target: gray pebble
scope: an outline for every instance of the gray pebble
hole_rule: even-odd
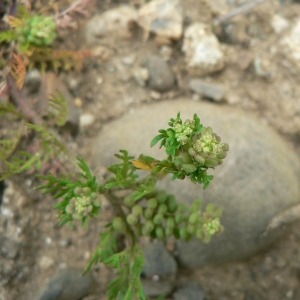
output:
[[[69,268],[54,276],[48,283],[45,288],[41,293],[41,296],[38,297],[37,300],[78,300],[82,298],[88,294],[92,289],[95,282],[92,273],[90,272],[83,276],[82,271],[74,268]]]
[[[190,80],[189,85],[190,89],[200,95],[208,98],[213,100],[217,102],[223,100],[225,96],[225,92],[224,88],[220,85],[208,83],[203,80],[195,78]]]
[[[163,243],[159,241],[155,241],[151,243],[148,243],[144,251],[146,262],[143,272],[147,277],[157,275],[159,276],[176,274],[177,270],[177,265],[175,260],[171,254],[166,250]]]
[[[19,250],[19,243],[15,241],[10,238],[6,237],[5,237],[1,239],[0,244],[0,249],[1,255],[5,258],[9,259],[13,259],[16,258],[17,255]]]
[[[175,83],[175,76],[172,70],[168,64],[168,63],[158,56],[152,55],[146,58],[144,62],[144,65],[147,69],[149,73],[149,77],[148,82],[150,88],[160,92],[164,92],[168,91],[174,87]]]
[[[194,285],[190,285],[179,289],[173,294],[174,300],[204,300],[205,298],[205,294],[202,288],[199,287]]]
[[[167,251],[162,242],[158,241],[155,241],[151,243],[147,243],[144,247],[144,253],[146,261],[143,272],[143,276],[142,281],[143,287],[147,296],[151,297],[155,297],[164,294],[169,294],[173,290],[175,283],[175,275],[177,271],[177,265],[175,260],[173,256]]]

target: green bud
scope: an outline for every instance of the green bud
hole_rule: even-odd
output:
[[[126,227],[126,226],[123,219],[120,217],[115,217],[113,220],[113,221],[112,225],[115,230],[119,232],[123,232]]]
[[[155,225],[154,225],[153,221],[149,220],[147,220],[145,224],[142,227],[142,234],[145,236],[151,235],[150,234],[154,229]]]
[[[163,203],[159,205],[158,209],[158,213],[164,215],[167,211],[167,205]]]
[[[195,235],[197,239],[202,240],[204,239],[204,233],[202,229],[201,228],[197,229],[197,230]]]
[[[167,220],[167,228],[172,229],[172,231],[175,226],[175,221],[173,217],[168,217]]]
[[[151,219],[153,215],[153,211],[154,213],[153,209],[147,208],[144,210],[144,217],[147,219]]]
[[[193,157],[197,154],[196,150],[192,147],[188,149],[188,153]]]
[[[196,228],[196,226],[191,224],[190,223],[187,227],[187,232],[191,234],[193,234],[195,232]]]
[[[211,127],[207,127],[206,130],[207,133],[212,134],[213,133],[213,129]]]
[[[73,213],[72,216],[73,219],[76,220],[82,220],[83,216],[83,215],[77,213]]]
[[[163,221],[164,218],[162,214],[156,214],[153,219],[154,224],[156,225],[160,225]]]
[[[227,154],[227,152],[225,151],[222,152],[217,154],[217,158],[222,159],[226,158]]]
[[[189,210],[190,212],[190,214],[197,213],[201,210],[202,204],[202,203],[201,199],[198,199],[194,201],[192,205],[191,205]]]
[[[126,218],[127,223],[130,225],[136,225],[138,221],[138,217],[137,216],[133,214],[129,214]]]
[[[194,213],[190,215],[189,219],[189,223],[194,225],[195,224],[199,221],[199,215],[198,213]]]
[[[164,203],[167,199],[167,195],[166,191],[162,190],[164,191],[159,191],[156,197],[157,201],[160,203]]]
[[[168,195],[167,200],[167,202],[168,212],[171,213],[175,212],[175,211],[177,207],[177,205],[176,200],[174,195]]]
[[[177,212],[183,214],[185,213],[187,208],[185,204],[181,203],[182,204],[179,204],[177,208]]]
[[[229,145],[227,143],[223,143],[222,148],[223,151],[229,151]]]
[[[186,239],[188,235],[187,228],[186,226],[182,226],[179,230],[179,232],[180,238],[185,239]]]
[[[183,162],[183,160],[182,159],[177,157],[178,158],[175,158],[173,162],[176,167],[179,167]]]
[[[172,229],[168,227],[167,227],[165,231],[165,235],[168,237],[169,237],[173,235],[173,229]]]
[[[181,152],[179,156],[180,157],[181,157],[184,163],[188,163],[192,162],[192,158],[190,154],[189,156],[189,153],[185,152]]]
[[[85,210],[83,213],[84,216],[88,216],[92,211],[93,210],[93,206],[91,205],[89,205]]]
[[[194,173],[192,172],[196,171],[197,167],[192,163],[188,163],[190,164],[182,164],[182,168],[185,172],[190,173]]]
[[[135,202],[132,196],[131,195],[124,198],[124,204],[128,207],[129,207],[133,206]]]
[[[83,188],[79,187],[77,187],[74,189],[74,193],[77,195],[81,195],[83,192]]]
[[[200,163],[204,163],[205,162],[205,158],[199,154],[198,154],[194,157],[196,161]]]
[[[65,208],[66,213],[70,215],[74,213],[75,212],[75,208],[73,204],[73,203],[70,202]]]
[[[102,205],[102,199],[99,197],[98,197],[92,201],[92,204],[96,207],[101,207]]]
[[[153,198],[149,199],[147,203],[147,207],[151,209],[155,209],[157,207],[158,203],[157,199]]]
[[[82,190],[82,193],[87,196],[91,194],[92,190],[88,187],[84,187]]]
[[[218,164],[218,160],[217,160],[213,158],[209,158],[205,160],[205,165],[208,167],[213,168],[217,166]]]
[[[157,238],[162,240],[163,238],[164,240],[165,236],[164,229],[160,226],[159,226],[155,228],[155,233]]]
[[[141,216],[143,213],[143,209],[141,205],[134,205],[132,208],[132,214],[136,215],[137,216]]]
[[[184,220],[184,215],[180,213],[179,213],[175,215],[175,222],[178,224],[182,223]]]

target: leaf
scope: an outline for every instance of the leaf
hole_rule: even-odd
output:
[[[165,137],[167,135],[163,134],[160,134],[158,135],[154,138],[153,139],[150,144],[150,147],[152,147],[158,143],[158,141],[159,141]]]

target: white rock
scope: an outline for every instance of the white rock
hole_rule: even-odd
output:
[[[140,26],[147,32],[154,32],[157,36],[175,40],[179,40],[181,38],[183,31],[183,17],[182,4],[180,0],[153,0],[146,4],[141,7],[138,13],[138,17],[137,21]]]
[[[296,65],[300,63],[300,18],[298,21],[292,29],[290,33],[280,41],[281,50],[286,57],[287,58],[293,63],[297,64]]]
[[[282,32],[288,28],[289,24],[288,20],[279,15],[274,15],[271,20],[271,25],[274,31],[278,34]]]
[[[44,270],[49,268],[50,267],[54,264],[54,260],[51,258],[46,256],[42,256],[40,260],[39,259],[39,264],[40,268]]]
[[[219,42],[215,35],[211,31],[207,25],[202,23],[194,23],[186,29],[184,36],[184,43],[182,49],[185,54],[186,58],[187,68],[191,74],[200,76],[207,75],[216,71],[222,70],[225,66],[224,55]]]
[[[101,38],[107,36],[113,35],[115,37],[123,38],[127,38],[131,37],[130,26],[131,22],[136,21],[137,15],[137,11],[133,7],[126,5],[122,5],[114,9],[109,10],[100,15],[95,16],[88,22],[85,27],[85,38],[88,43],[95,43],[97,40],[97,38]]]
[[[95,116],[91,114],[87,113],[80,116],[80,125],[82,128],[85,127],[91,126],[93,124],[95,120]]]

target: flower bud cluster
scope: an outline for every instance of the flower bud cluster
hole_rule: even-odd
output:
[[[193,236],[199,239],[205,239],[218,232],[221,228],[220,221],[217,225],[218,218],[213,218],[203,219],[201,212],[201,202],[195,202],[190,209],[190,215],[186,215],[187,208],[185,204],[177,204],[174,195],[167,195],[165,191],[160,191],[153,197],[147,200],[146,205],[136,204],[130,208],[130,213],[126,216],[126,221],[120,217],[115,217],[113,221],[113,227],[117,232],[125,233],[128,225],[132,228],[137,236],[148,236],[152,238],[157,238],[162,240],[173,235],[177,238],[182,238],[187,240],[193,237]],[[214,220],[214,224],[210,222]]]
[[[181,120],[175,119],[175,121],[173,125],[173,127],[175,131],[175,137],[178,142],[182,145],[185,145],[190,139],[191,134],[192,134],[195,127],[195,123],[194,120],[187,120],[183,123],[185,124],[181,124]]]
[[[227,143],[221,143],[221,139],[218,135],[214,133],[211,127],[208,127],[203,129],[200,133],[194,136],[192,140],[193,140],[192,146],[188,149],[188,153],[199,163],[203,164],[208,167],[212,168],[223,163],[223,159],[227,156],[227,154],[229,147]]]
[[[30,44],[34,46],[41,47],[48,46],[52,44],[56,37],[56,23],[52,17],[47,17],[36,15],[31,18],[27,19],[24,26],[17,29],[18,36],[18,40],[21,45],[25,45]]]
[[[81,220],[85,217],[89,216],[96,209],[100,208],[102,204],[102,201],[101,196],[103,195],[98,195],[94,192],[88,187],[83,188],[78,187],[74,189],[74,197],[70,200],[68,205],[65,208],[65,212],[73,218],[71,219],[77,220]]]

